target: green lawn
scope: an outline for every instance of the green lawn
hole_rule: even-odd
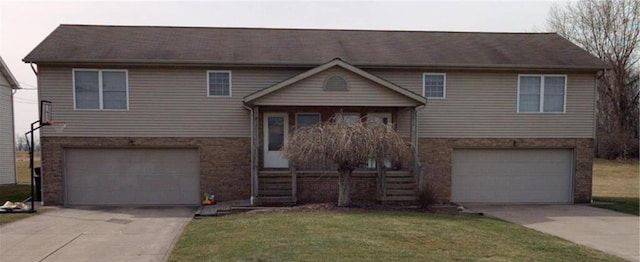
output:
[[[6,185],[4,186],[0,186],[0,206],[6,202],[4,201],[20,202],[24,200],[30,196],[30,185]],[[6,224],[24,218],[34,215],[34,214],[19,213],[17,214],[0,214],[0,225]]]
[[[593,170],[593,199],[596,201],[603,201],[613,203],[605,205],[594,205],[599,207],[636,215],[640,215],[640,168],[638,160],[613,160],[595,159]]]
[[[175,247],[169,261],[439,261],[443,260],[540,261],[621,261],[621,259],[564,240],[513,224],[480,216],[457,216],[412,212],[396,212],[384,211],[347,213],[326,211],[322,212],[305,212],[245,214],[206,219],[194,220],[188,225]]]

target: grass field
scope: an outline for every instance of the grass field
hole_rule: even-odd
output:
[[[612,203],[614,204],[596,205],[595,206],[636,215],[640,215],[640,166],[638,160],[626,160],[622,161],[614,160],[595,159],[593,171],[593,199],[596,201],[603,201]]]
[[[21,151],[17,153],[17,180],[18,184],[29,184],[30,182],[29,156],[28,152]],[[35,152],[34,157],[34,163],[35,167],[40,167],[40,152]]]
[[[194,220],[187,226],[168,261],[448,261],[452,260],[469,261],[473,260],[508,261],[622,261],[617,258],[586,247],[510,223],[479,216],[457,216],[412,212],[373,211],[369,212],[307,212],[244,214],[206,219]]]

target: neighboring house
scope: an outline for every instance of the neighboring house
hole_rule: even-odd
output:
[[[220,201],[252,198],[257,203],[334,201],[337,197],[337,176],[332,166],[292,167],[278,152],[296,126],[314,124],[340,112],[353,121],[361,117],[378,117],[397,126],[397,131],[413,145],[418,157],[385,168],[370,162],[354,172],[351,197],[356,200],[411,201],[419,188],[438,191],[441,200],[459,202],[506,203],[574,203],[591,201],[596,74],[607,65],[555,33],[500,33],[271,29],[61,25],[23,59],[37,65],[40,99],[53,101],[53,120],[67,123],[63,131],[48,126],[41,130],[44,203],[51,205],[151,205],[198,204],[204,192],[214,193]]]
[[[12,74],[2,58],[0,56],[0,185],[9,184],[14,184],[17,182],[16,177],[16,158],[15,147],[14,124],[13,99],[13,91],[20,88],[18,82]]]

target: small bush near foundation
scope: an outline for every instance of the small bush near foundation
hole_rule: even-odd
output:
[[[425,209],[432,205],[440,203],[441,195],[441,190],[436,186],[432,184],[428,184],[419,192],[418,199],[418,204],[420,207]]]

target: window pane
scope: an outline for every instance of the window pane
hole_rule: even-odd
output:
[[[318,114],[297,114],[296,123],[296,128],[299,128],[316,124],[320,122],[320,115]]]
[[[565,81],[565,77],[545,77],[544,80],[545,85],[544,90],[544,112],[564,112]]]
[[[519,112],[540,112],[540,90],[541,78],[534,76],[524,76],[520,78],[520,87],[519,108]]]
[[[102,71],[103,87],[103,105],[104,109],[127,109],[127,101],[126,72],[116,72]]]
[[[230,74],[227,72],[209,72],[209,96],[230,96]]]
[[[100,109],[99,99],[98,76],[98,71],[75,71],[74,76],[76,108],[79,109]]]
[[[443,98],[444,96],[444,75],[425,75],[424,78],[424,82],[425,96],[428,97],[434,97]]]
[[[278,151],[282,148],[284,141],[284,117],[268,117],[268,151]]]
[[[339,114],[336,116],[336,120],[339,124],[343,124],[347,126],[352,126],[360,121],[360,114],[358,113],[342,113],[344,114]]]

